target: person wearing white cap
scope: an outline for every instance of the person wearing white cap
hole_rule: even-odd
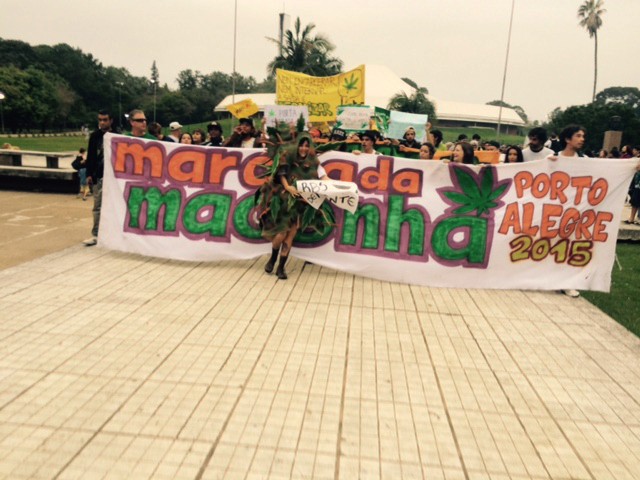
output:
[[[165,138],[169,141],[171,141],[176,143],[180,143],[180,138],[182,134],[182,126],[179,122],[175,121],[170,123],[169,127],[170,131],[170,135]]]

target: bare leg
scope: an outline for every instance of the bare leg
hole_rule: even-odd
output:
[[[629,221],[631,223],[633,223],[635,220],[636,215],[638,211],[638,207],[632,207],[631,209],[631,213]]]

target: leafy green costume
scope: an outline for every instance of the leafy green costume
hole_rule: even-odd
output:
[[[319,163],[312,145],[306,158],[300,158],[298,154],[298,147],[303,140],[311,138],[299,134],[295,141],[276,145],[268,150],[268,154],[272,161],[272,165],[268,167],[269,180],[259,189],[257,200],[258,208],[258,216],[264,238],[271,239],[278,234],[290,230],[296,226],[302,231],[311,229],[317,232],[322,232],[328,224],[331,225],[335,223],[333,212],[330,207],[315,209],[300,197],[295,197],[285,190],[284,186],[281,182],[281,177],[285,177],[289,185],[295,186],[297,180],[317,180]]]

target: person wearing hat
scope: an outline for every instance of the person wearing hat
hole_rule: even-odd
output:
[[[214,147],[221,146],[224,140],[223,135],[222,137],[223,130],[220,124],[216,121],[213,121],[208,124],[207,129],[209,136],[209,140],[203,146],[210,146]]]
[[[236,148],[260,148],[261,146],[260,138],[254,127],[253,120],[249,118],[240,118],[238,126],[234,128],[233,132],[229,138],[224,142],[224,146]]]
[[[368,130],[360,134],[362,147],[362,151],[358,150],[355,150],[351,153],[358,155],[362,153],[378,155],[379,153],[374,148],[375,143],[378,137],[378,132],[372,130]]]
[[[169,127],[170,131],[170,134],[166,139],[173,142],[178,143],[180,142],[180,138],[182,134],[182,126],[179,122],[175,121],[170,123]]]
[[[406,148],[420,149],[421,143],[416,140],[416,130],[412,127],[408,127],[405,131],[403,138],[400,143],[400,146]],[[402,147],[400,150],[402,151]]]

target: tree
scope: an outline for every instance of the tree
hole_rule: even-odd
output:
[[[151,81],[157,85],[159,88],[159,72],[156,63],[155,59],[152,64],[151,71]]]
[[[504,108],[510,108],[514,110],[522,119],[526,123],[528,123],[528,116],[522,107],[518,105],[514,106],[506,102],[499,100],[495,100],[486,103],[486,105],[498,106],[502,106]]]
[[[403,91],[395,95],[391,98],[387,108],[393,110],[410,113],[427,114],[430,121],[434,121],[436,117],[435,105],[426,97],[427,89],[425,88],[418,88],[410,95]]]
[[[330,56],[335,47],[322,33],[312,37],[312,32],[316,25],[311,23],[302,28],[299,16],[295,23],[294,31],[289,30],[285,32],[283,45],[277,39],[266,37],[271,41],[282,47],[279,54],[268,64],[268,71],[271,76],[275,75],[277,69],[282,69],[299,72],[315,76],[328,76],[335,75],[341,72],[343,63],[339,58]]]
[[[608,104],[613,103],[625,104],[635,109],[636,115],[640,117],[640,89],[633,87],[621,87],[610,87],[603,90],[596,95],[595,102]]]
[[[604,1],[602,0],[585,0],[585,2],[580,6],[578,11],[579,25],[587,29],[590,38],[594,38],[595,43],[594,58],[594,81],[592,101],[595,101],[597,80],[597,64],[598,42],[597,31],[602,25],[602,15],[607,11],[602,8]]]
[[[619,103],[601,103],[595,102],[585,105],[571,106],[564,110],[557,108],[551,113],[549,124],[545,125],[549,131],[559,132],[566,126],[570,124],[577,124],[586,127],[586,141],[585,148],[597,151],[602,147],[604,132],[610,129],[611,123],[611,118],[615,116],[620,117],[620,123],[622,127],[622,144],[640,144],[640,118],[635,113],[631,106]]]

